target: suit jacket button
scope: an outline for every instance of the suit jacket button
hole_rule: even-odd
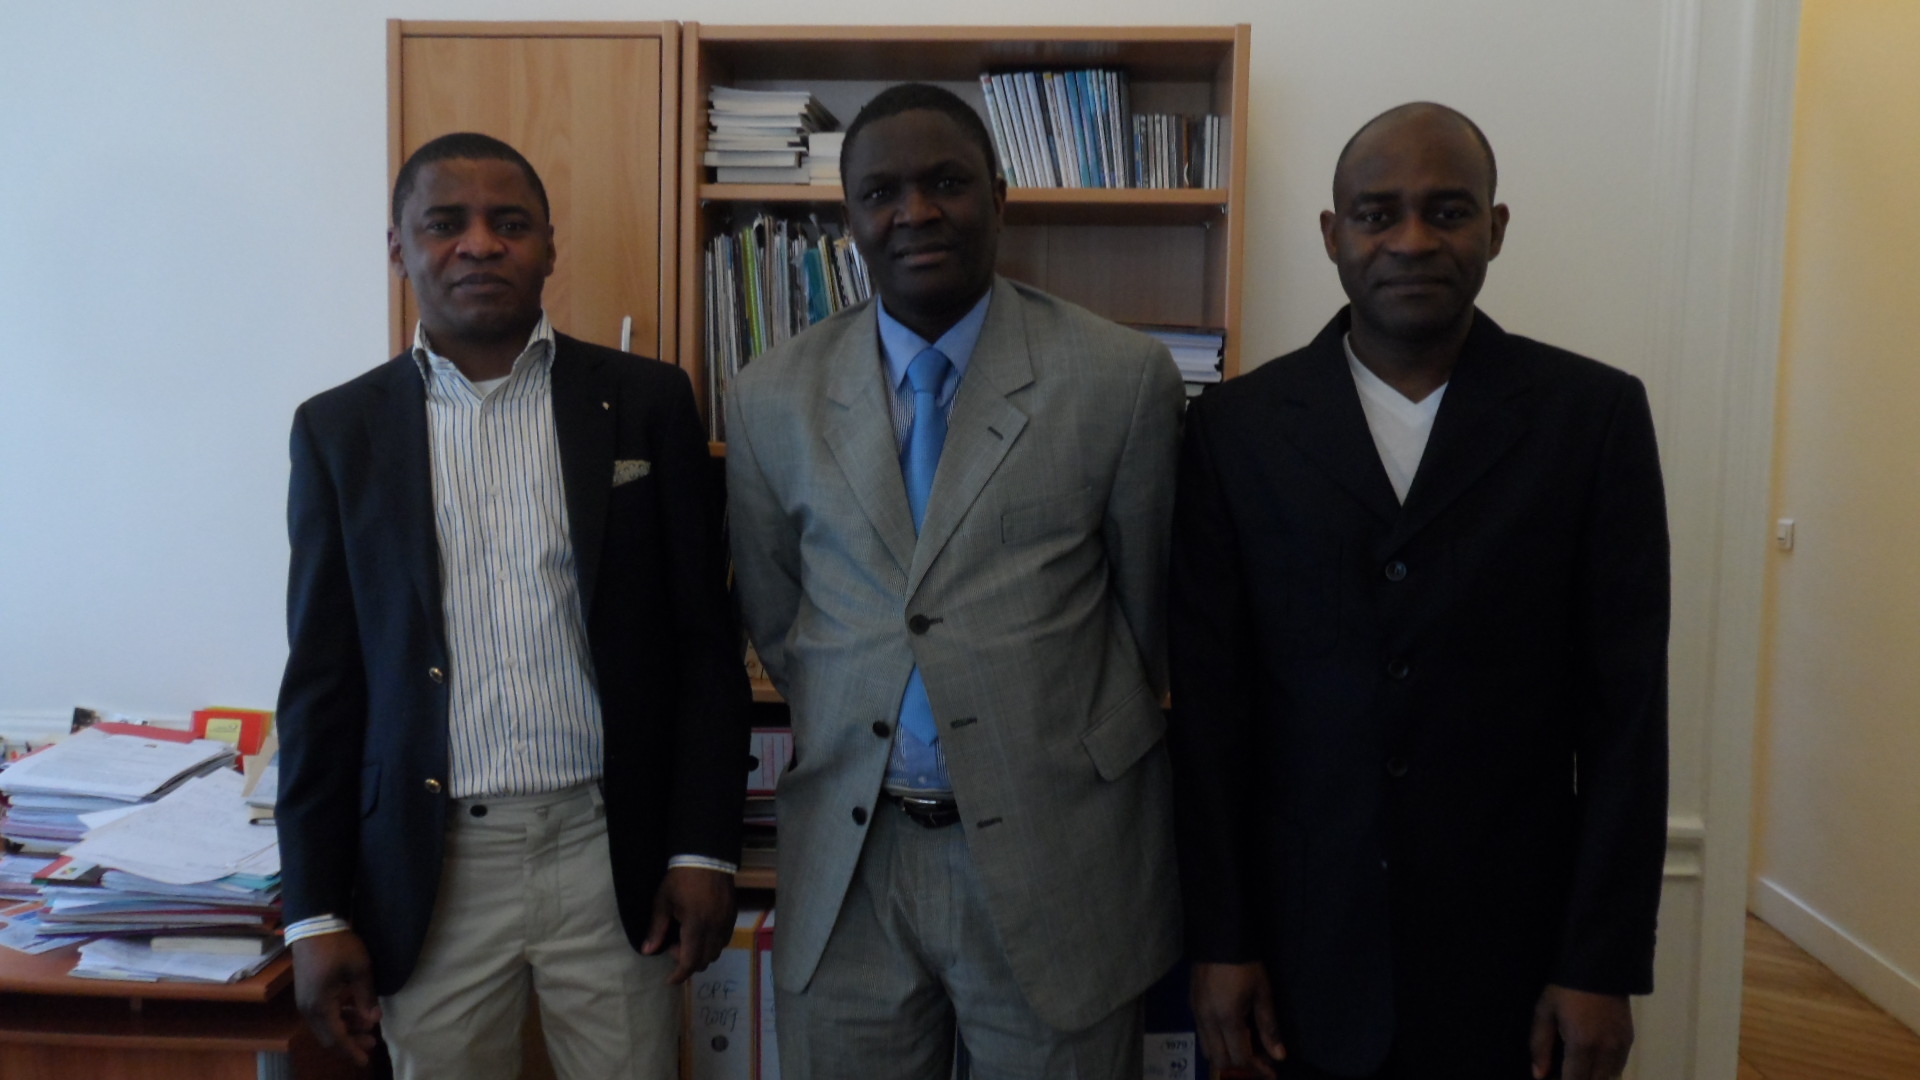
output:
[[[442,789],[442,785],[440,781],[436,779],[430,778],[425,780],[424,785],[426,791],[430,794],[437,795],[441,793]]]
[[[1406,578],[1409,569],[1403,561],[1395,560],[1387,564],[1384,569],[1384,575],[1389,582],[1400,582]]]
[[[444,670],[437,666],[428,668],[428,677],[436,684],[443,684],[445,677]]]
[[[854,807],[851,813],[852,819],[856,825],[863,825],[867,822],[868,814],[864,808],[860,807]]]
[[[1389,776],[1397,779],[1405,776],[1409,770],[1409,762],[1403,757],[1396,755],[1388,759],[1385,766],[1386,771]]]
[[[1409,663],[1403,659],[1396,659],[1387,664],[1387,675],[1394,680],[1402,680],[1408,677],[1411,669]]]
[[[875,735],[882,738],[889,737],[892,733],[892,727],[887,721],[879,720],[872,723],[872,730]]]
[[[908,621],[908,626],[911,632],[917,635],[925,634],[931,625],[931,620],[923,614],[915,614]]]

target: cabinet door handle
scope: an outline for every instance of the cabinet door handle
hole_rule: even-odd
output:
[[[631,352],[631,346],[633,322],[632,316],[623,316],[620,338],[620,351]]]

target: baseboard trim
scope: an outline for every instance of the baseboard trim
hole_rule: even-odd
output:
[[[1920,981],[1775,882],[1762,876],[1754,881],[1750,896],[1754,913],[1836,973],[1869,1000],[1914,1031],[1920,1032]]]

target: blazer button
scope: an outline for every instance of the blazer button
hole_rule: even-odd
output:
[[[911,632],[917,635],[925,634],[933,622],[923,614],[915,614],[908,621],[908,626]]]
[[[441,793],[442,789],[442,785],[440,781],[436,779],[430,778],[424,781],[425,790],[430,794],[437,795]]]
[[[877,736],[883,738],[889,737],[892,733],[892,726],[885,720],[876,721],[871,725],[873,733]]]
[[[1387,564],[1384,569],[1384,575],[1389,582],[1400,582],[1406,578],[1408,571],[1406,564],[1398,559]]]
[[[853,822],[857,825],[864,825],[868,819],[868,813],[863,807],[856,807],[852,809],[851,815]]]
[[[1397,779],[1405,776],[1409,770],[1409,764],[1404,757],[1396,755],[1388,759],[1385,766],[1386,771],[1389,776]]]
[[[1410,664],[1404,659],[1396,659],[1387,664],[1387,675],[1394,680],[1404,680],[1410,673]]]
[[[430,667],[427,674],[431,681],[437,684],[443,684],[445,679],[444,671],[439,667]]]

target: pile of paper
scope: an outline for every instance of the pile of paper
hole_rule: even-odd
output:
[[[807,140],[812,133],[834,131],[839,121],[806,90],[748,90],[715,86],[709,92],[709,131],[703,163],[716,169],[716,183],[811,184],[816,158],[824,166],[827,155],[824,142],[816,151]],[[820,183],[838,182],[838,144],[831,147],[832,170]]]
[[[81,946],[80,960],[70,973],[78,977],[135,981],[186,981],[228,983],[249,977],[264,968],[275,954],[270,951],[251,956],[229,953],[174,951],[136,940],[103,938]]]
[[[9,900],[36,899],[40,896],[40,887],[33,878],[52,864],[56,860],[53,856],[22,854],[0,854],[0,903]]]
[[[86,829],[81,816],[121,808],[161,795],[192,776],[219,769],[233,760],[233,747],[216,741],[185,738],[173,731],[142,732],[119,725],[86,728],[45,749],[14,762],[0,773],[0,791],[9,796],[10,808],[0,824],[0,834],[30,853],[58,853],[80,838]]]

